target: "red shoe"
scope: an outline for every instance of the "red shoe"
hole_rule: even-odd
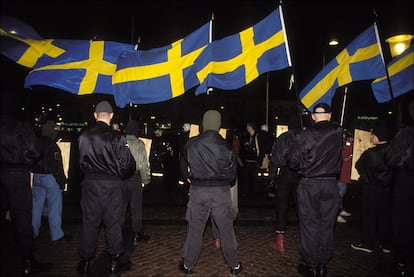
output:
[[[280,252],[284,252],[285,251],[284,244],[284,234],[277,234],[277,236],[276,240],[271,242],[270,244],[271,248]]]
[[[215,245],[216,249],[220,249],[221,247],[220,239],[216,238],[218,239],[215,239]]]

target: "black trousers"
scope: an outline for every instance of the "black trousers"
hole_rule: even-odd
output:
[[[257,162],[255,161],[246,161],[243,168],[241,169],[239,181],[241,186],[241,192],[243,196],[247,196],[253,198],[255,197],[258,191],[258,169]]]
[[[96,253],[97,240],[101,223],[103,222],[105,231],[106,243],[106,252],[110,255],[120,254],[124,252],[122,233],[123,200],[122,189],[123,181],[109,177],[109,179],[96,179],[86,176],[81,184],[82,188],[81,204],[82,214],[82,237],[80,242],[79,253],[82,258],[90,258],[95,257]]]
[[[376,238],[385,248],[390,249],[392,235],[391,210],[392,188],[388,187],[374,186],[376,185],[361,183],[361,241],[373,248]]]
[[[298,201],[298,209],[300,233],[300,248],[301,256],[308,265],[316,267],[318,263],[326,265],[333,255],[334,239],[334,228],[339,206],[339,195],[336,179],[311,179],[301,178],[297,189]]]
[[[277,179],[276,186],[275,202],[276,214],[276,231],[279,233],[283,233],[286,231],[288,214],[290,201],[292,200],[294,204],[295,211],[297,211],[297,196],[296,192],[298,185],[296,179],[292,179],[288,168],[281,168],[280,173]]]
[[[186,219],[188,223],[187,230],[187,237],[184,246],[183,257],[185,265],[192,269],[195,265],[200,255],[204,230],[208,219],[210,215],[217,226],[219,239],[220,239],[222,252],[228,266],[233,267],[237,266],[240,261],[237,252],[238,245],[236,239],[233,226],[233,222],[235,217],[231,201],[230,186],[218,187],[204,187],[191,185],[190,190],[186,213]]]
[[[413,230],[414,222],[414,207],[413,203],[414,195],[414,179],[412,175],[412,171],[405,170],[401,170],[397,172],[394,185],[392,214],[393,236],[393,245],[398,260],[404,262],[408,262],[407,259],[414,259],[414,241],[413,237],[414,229]]]
[[[131,226],[133,232],[142,232],[142,211],[143,191],[141,179],[140,175],[137,171],[131,178],[125,180],[123,187],[123,225],[125,226],[126,217],[126,213],[128,206],[130,207],[131,217]]]
[[[0,184],[1,188],[0,189],[2,205],[1,204],[2,211],[0,213],[3,217],[8,208],[10,212],[11,217],[14,224],[17,250],[21,254],[23,259],[26,259],[32,257],[33,239],[32,214],[32,193],[30,185],[30,176],[29,169],[24,167],[14,168],[7,167],[2,166],[1,169]]]

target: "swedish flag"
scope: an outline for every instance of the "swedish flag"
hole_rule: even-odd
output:
[[[182,39],[163,47],[147,50],[133,50],[125,51],[120,57],[117,64],[117,68],[113,76],[112,82],[114,86],[115,94],[115,102],[119,107],[123,107],[130,103],[138,103],[136,104],[161,102],[181,95],[199,83],[195,75],[194,62],[195,60],[206,46],[209,40],[209,35],[210,23],[207,23]]]
[[[410,91],[414,90],[414,51],[413,53],[414,46],[412,45],[407,49],[400,55],[395,58],[390,62],[388,66],[388,70],[393,96],[397,97]],[[382,103],[391,100],[391,95],[386,75],[373,81],[371,85],[373,93],[378,103]]]
[[[27,88],[36,85],[42,85],[57,88],[72,93],[81,95],[95,93],[114,94],[114,90],[112,84],[112,76],[116,69],[116,64],[119,56],[123,52],[134,48],[134,45],[127,44],[109,41],[66,40],[52,40],[48,46],[54,49],[60,49],[62,52],[56,57],[52,57],[43,55],[37,62],[34,68],[26,77],[24,86]]]
[[[355,81],[374,79],[386,75],[384,60],[382,55],[378,37],[378,32],[375,24],[367,29],[355,39],[331,61],[314,78],[300,93],[300,98],[302,102],[308,109],[312,109],[315,104],[319,102],[325,102],[330,104],[337,88]]]
[[[113,94],[112,76],[115,71],[118,57],[123,52],[134,48],[133,45],[107,41],[44,39],[30,26],[14,18],[5,16],[1,18],[1,26],[0,30],[1,40],[1,54],[23,66],[33,69],[26,77],[24,86],[28,88],[35,85],[42,85],[57,88],[76,94],[87,94],[96,93]]]
[[[196,95],[206,92],[209,87],[213,87],[226,90],[231,90],[240,88],[248,84],[254,80],[260,75],[267,72],[287,68],[291,65],[286,36],[281,9],[278,8],[257,24],[238,33],[210,43],[200,56],[196,61],[197,75],[201,85],[196,88]]]
[[[32,27],[10,17],[6,18],[2,18],[0,31],[1,39],[1,54],[21,65],[28,68],[33,68],[37,66],[40,58],[44,56],[48,56],[54,58],[62,54],[65,50],[52,45],[53,39],[43,39]]]

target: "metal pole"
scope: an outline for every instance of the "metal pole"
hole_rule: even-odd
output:
[[[265,122],[266,120],[266,125],[269,126],[268,123],[269,125],[269,75],[267,72],[266,88],[266,118]]]
[[[344,118],[345,108],[347,96],[347,90],[348,90],[347,86],[345,86],[344,91],[344,95],[342,104],[341,117],[340,122],[340,126],[343,126],[343,122]]]

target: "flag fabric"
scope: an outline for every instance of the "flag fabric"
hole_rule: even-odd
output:
[[[200,84],[195,91],[196,95],[206,92],[209,87],[213,87],[226,90],[232,90],[240,88],[248,84],[257,78],[261,74],[271,71],[280,70],[291,66],[290,56],[288,52],[288,47],[281,8],[278,8],[258,23],[238,33],[210,43],[200,56],[196,61],[197,74]]]
[[[1,40],[1,54],[23,66],[33,69],[26,77],[24,87],[28,88],[35,85],[42,85],[61,89],[76,94],[89,94],[93,93],[114,94],[112,83],[112,76],[116,68],[116,63],[119,56],[123,51],[134,49],[134,45],[108,41],[71,40],[49,39],[44,39],[30,26],[14,18],[5,16],[1,18],[1,26],[0,30]]]
[[[25,79],[25,89],[37,85],[42,85],[57,88],[71,93],[80,95],[96,93],[109,94],[114,95],[114,90],[112,84],[112,76],[116,69],[116,64],[119,56],[123,51],[134,49],[134,45],[108,41],[68,40],[50,40],[49,44],[44,44],[43,53],[52,49],[60,55],[41,55],[34,66],[34,69],[29,73]]]
[[[400,55],[395,58],[389,63],[388,68],[388,74],[390,79],[391,87],[393,93],[393,97],[397,97],[410,91],[414,90],[414,54],[413,52],[414,46],[412,45],[407,49]],[[371,85],[373,93],[378,103],[382,103],[391,100],[391,95],[387,78],[387,76],[384,76],[373,81]]]
[[[206,23],[195,31],[183,38],[169,45],[158,48],[146,50],[129,50],[124,52],[119,58],[116,70],[113,76],[112,82],[115,91],[114,95],[116,106],[123,107],[130,103],[141,104],[161,102],[181,95],[186,91],[197,85],[198,81],[195,74],[194,62],[199,55],[209,42],[210,23]]]
[[[37,49],[42,47],[32,44],[33,40],[42,40],[42,38],[36,31],[36,30],[29,25],[13,17],[2,15],[0,18],[0,31],[1,45],[0,50],[1,54],[5,56],[15,62],[25,67],[32,68],[37,60],[34,56],[38,56],[33,52],[41,52],[41,50],[37,51]],[[33,45],[30,57],[24,55],[29,47],[30,43]]]
[[[23,22],[16,18],[9,16],[5,15],[1,15],[0,18],[0,27],[4,32],[17,35],[22,38],[31,39],[42,39],[42,38],[33,27]]]
[[[50,43],[54,40],[44,39],[30,26],[14,18],[5,16],[6,17],[1,17],[1,26],[0,30],[1,44],[1,54],[21,65],[28,68],[34,68],[40,57],[44,55],[52,57],[56,57],[64,52],[64,50],[55,48]]]
[[[386,74],[384,61],[380,46],[377,28],[376,24],[373,24],[355,39],[319,72],[310,83],[307,84],[304,89],[300,92],[299,96],[304,106],[311,110],[316,103],[323,102],[330,104],[337,88],[355,81],[368,80],[375,79]]]

